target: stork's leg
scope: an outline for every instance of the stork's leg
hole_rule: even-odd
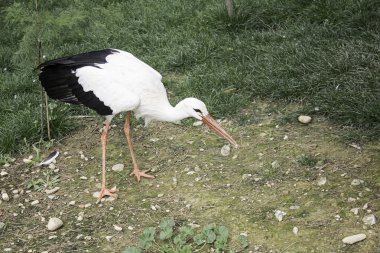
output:
[[[106,196],[113,196],[113,193],[117,190],[115,189],[107,189],[106,186],[106,151],[107,135],[110,123],[111,122],[106,121],[106,123],[102,131],[101,139],[102,147],[102,184],[100,193],[98,198],[98,202],[100,202],[103,197]]]
[[[140,177],[153,178],[155,177],[146,173],[150,170],[141,171],[139,170],[135,157],[134,153],[133,148],[131,137],[130,128],[130,112],[127,112],[126,115],[126,119],[124,129],[125,134],[128,142],[134,168],[132,173],[129,175],[134,175],[136,176],[138,181],[140,181]]]

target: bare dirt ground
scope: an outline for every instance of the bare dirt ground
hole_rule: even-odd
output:
[[[259,103],[241,113],[253,113],[257,116],[254,124],[240,125],[232,121],[222,121],[223,125],[240,145],[227,156],[222,156],[219,149],[227,143],[203,126],[194,127],[190,124],[176,125],[165,123],[154,123],[147,128],[139,124],[133,129],[133,135],[135,150],[141,169],[151,169],[156,178],[152,180],[144,179],[139,183],[129,175],[131,168],[131,160],[121,121],[110,131],[107,156],[108,168],[107,180],[110,187],[115,186],[119,189],[118,199],[97,204],[92,194],[99,189],[101,176],[100,119],[85,119],[86,126],[51,147],[41,151],[43,156],[58,148],[61,153],[53,169],[37,167],[32,163],[23,163],[29,154],[18,158],[8,166],[0,169],[8,173],[0,178],[0,189],[7,192],[11,200],[0,202],[0,222],[5,223],[0,230],[0,251],[21,252],[121,252],[129,246],[138,245],[138,235],[148,226],[156,226],[163,217],[173,217],[182,224],[197,224],[203,226],[210,223],[223,224],[230,229],[230,244],[233,249],[239,233],[247,233],[251,245],[243,252],[378,252],[380,244],[378,224],[368,226],[361,220],[367,215],[373,214],[380,219],[380,143],[370,143],[354,147],[340,141],[337,136],[339,129],[329,124],[322,118],[315,118],[310,125],[303,125],[295,120],[288,124],[278,124],[286,112],[266,103]],[[341,241],[344,237],[360,233],[366,234],[366,240],[347,246]],[[56,231],[48,231],[46,226],[50,217],[59,217],[65,225]],[[111,171],[111,166],[120,163],[124,164],[124,170],[120,172]],[[281,222],[274,216],[276,209],[286,213]],[[58,192],[48,194],[44,191],[58,186]],[[298,235],[293,232],[294,226],[298,228]],[[115,230],[114,225],[121,227],[122,231]],[[211,252],[206,246],[201,252]]]

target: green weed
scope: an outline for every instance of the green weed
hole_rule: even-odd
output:
[[[297,157],[297,161],[300,165],[305,166],[311,167],[315,166],[318,162],[318,159],[314,156],[310,154],[302,154]]]
[[[207,225],[200,231],[195,230],[189,226],[176,227],[174,219],[170,217],[166,217],[159,223],[159,232],[153,227],[146,228],[139,237],[139,247],[129,247],[122,253],[136,253],[148,251],[151,252],[174,253],[189,253],[203,249],[206,247],[211,247],[215,249],[215,252],[228,252],[232,253],[237,251],[228,248],[229,234],[228,228],[222,225],[211,224]],[[237,238],[240,245],[239,253],[249,246],[247,237],[245,235],[241,235]]]
[[[26,184],[26,187],[29,189],[36,191],[41,191],[45,189],[48,189],[53,188],[58,184],[60,180],[58,175],[53,175],[51,171],[50,170],[46,172],[43,172],[44,178],[33,178],[29,180]]]

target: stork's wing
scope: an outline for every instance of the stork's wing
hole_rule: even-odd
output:
[[[106,50],[95,51],[62,58],[57,59],[43,63],[38,67],[41,71],[39,77],[41,83],[49,97],[68,103],[75,104],[82,104],[94,110],[101,115],[110,115],[113,113],[111,108],[108,106],[95,95],[93,91],[84,91],[82,85],[78,82],[78,78],[76,75],[76,70],[86,66],[94,66],[98,64],[106,63],[106,57],[118,51],[111,49],[104,49]]]

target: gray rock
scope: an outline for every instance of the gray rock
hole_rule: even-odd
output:
[[[51,217],[53,218],[50,218],[48,223],[47,225],[47,229],[50,231],[54,231],[58,229],[63,226],[63,223],[61,219],[55,217]]]
[[[124,167],[124,165],[122,164],[117,164],[113,166],[112,169],[112,170],[116,172],[120,172],[123,171]]]
[[[366,235],[364,234],[355,234],[357,235],[352,235],[344,238],[342,239],[343,243],[348,244],[353,244],[363,240],[366,239]]]
[[[221,149],[221,151],[220,151],[222,156],[227,156],[229,155],[231,150],[230,145],[226,144],[228,145],[224,145]]]
[[[311,122],[312,118],[309,116],[304,115],[300,115],[298,118],[298,121],[304,124],[309,124]]]
[[[363,221],[365,225],[367,225],[371,226],[376,224],[376,217],[372,214],[368,215],[367,215],[363,217],[362,221]]]

